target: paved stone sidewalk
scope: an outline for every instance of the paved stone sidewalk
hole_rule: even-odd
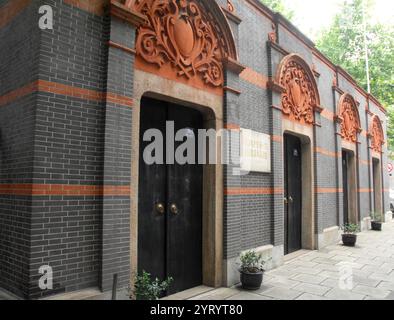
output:
[[[340,244],[328,247],[320,251],[302,251],[295,254],[293,259],[289,260],[282,266],[274,270],[265,273],[263,287],[257,291],[245,291],[238,287],[214,289],[202,286],[165,298],[170,300],[175,299],[184,299],[190,296],[192,300],[335,300],[358,300],[381,299],[394,300],[394,222],[384,224],[382,232],[367,231],[359,234],[356,248],[345,247]],[[49,299],[74,300],[78,299],[109,300],[111,293],[100,293],[98,289],[91,289],[80,292],[76,292],[53,297]],[[340,270],[345,266],[347,271],[351,270],[353,274],[353,287],[349,290],[341,290],[340,285]],[[10,294],[0,290],[0,300],[12,300],[17,298]],[[129,299],[122,290],[118,295],[118,299]]]
[[[321,251],[304,251],[281,267],[265,273],[263,287],[257,291],[244,291],[238,287],[230,288],[222,288],[210,291],[193,298],[195,300],[325,300],[359,300],[382,299],[394,300],[394,221],[384,225],[382,232],[369,231],[361,233],[358,238],[357,247],[353,248],[344,247],[340,244],[328,247]],[[345,268],[345,272],[353,271],[353,285],[351,289],[345,290],[340,289],[340,282],[341,268]]]

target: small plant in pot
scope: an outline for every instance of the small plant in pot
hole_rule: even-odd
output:
[[[134,289],[129,289],[132,296],[137,300],[157,300],[161,298],[164,293],[169,287],[173,281],[173,278],[169,277],[165,280],[161,281],[157,278],[152,280],[151,274],[147,273],[148,272],[143,271],[141,275],[136,275],[135,278]]]
[[[371,214],[371,227],[373,231],[382,231],[382,215],[381,213],[373,212]]]
[[[350,224],[345,224],[342,228],[343,232],[342,239],[344,246],[353,247],[355,246],[357,239],[357,233],[360,232],[360,227],[356,224],[352,224],[348,223]]]
[[[258,254],[257,252],[253,251],[249,251],[241,254],[240,259],[241,264],[239,269],[242,288],[248,290],[256,290],[260,289],[263,279],[263,275],[265,271],[263,266],[268,262],[263,259],[262,254]]]

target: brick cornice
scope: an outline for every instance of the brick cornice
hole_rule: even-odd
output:
[[[143,15],[120,3],[116,0],[111,0],[110,7],[110,12],[111,16],[115,17],[132,25],[136,27],[137,27],[146,22],[147,18]]]
[[[272,79],[268,79],[267,84],[267,88],[274,92],[279,93],[277,94],[281,94],[285,92],[286,92],[286,88],[285,88],[274,80]]]
[[[132,48],[127,47],[112,41],[108,41],[108,45],[111,47],[113,47],[123,51],[130,54],[134,55],[136,54],[136,50]]]
[[[226,7],[221,7],[222,10],[228,19],[239,25],[242,21],[242,20],[239,16],[225,8]]]
[[[247,68],[241,64],[237,61],[230,57],[227,57],[223,59],[223,64],[227,70],[239,75],[240,74]]]

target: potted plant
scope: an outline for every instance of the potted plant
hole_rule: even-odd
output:
[[[371,214],[371,219],[372,219],[371,223],[371,227],[373,231],[382,231],[382,215],[381,213],[373,212]]]
[[[241,264],[239,270],[241,283],[243,288],[247,290],[258,290],[261,286],[263,279],[263,275],[265,271],[263,267],[267,261],[263,260],[262,254],[258,254],[257,252],[253,251],[249,251],[240,255],[240,260]]]
[[[169,287],[173,281],[173,278],[169,277],[165,280],[161,281],[157,278],[153,280],[150,273],[143,271],[141,275],[135,275],[134,291],[130,289],[134,297],[138,300],[158,300],[162,295]]]
[[[343,226],[342,229],[344,233],[342,235],[342,239],[344,246],[353,247],[355,246],[357,239],[357,234],[360,230],[359,225],[355,224],[348,223]]]

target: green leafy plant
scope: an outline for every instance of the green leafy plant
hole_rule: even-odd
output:
[[[167,290],[173,281],[173,278],[169,277],[165,280],[161,281],[157,278],[153,280],[150,274],[145,271],[143,271],[141,275],[136,275],[134,287],[133,294],[137,300],[158,300],[163,293]]]
[[[343,230],[345,234],[355,234],[361,231],[359,225],[350,223],[349,223],[342,226],[342,230]]]
[[[380,223],[378,222],[382,222],[382,214],[374,211],[371,212],[371,217],[372,221]]]
[[[258,254],[257,252],[253,251],[249,251],[240,255],[240,260],[241,264],[240,269],[241,272],[256,273],[263,272],[264,270],[264,266],[268,261],[263,259],[262,254]]]

